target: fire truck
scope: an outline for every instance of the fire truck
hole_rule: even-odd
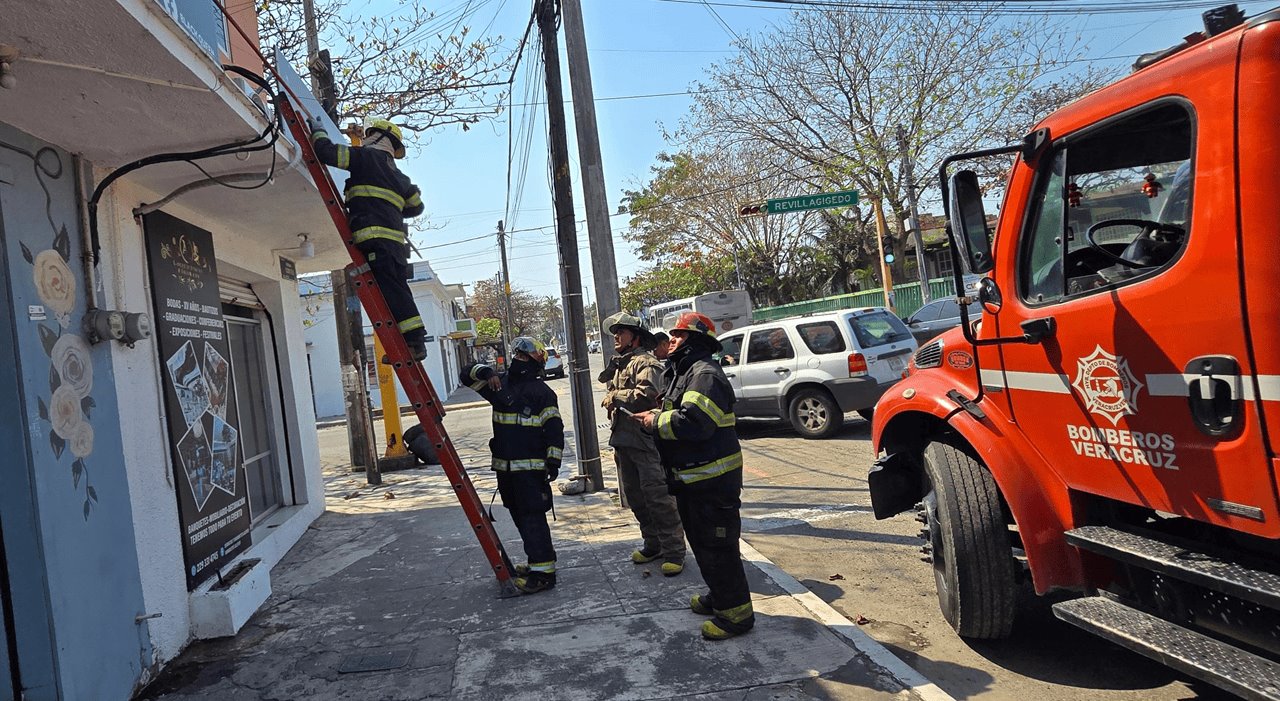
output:
[[[1280,460],[1280,9],[1247,18],[1233,5],[1205,12],[1205,29],[1174,47],[1141,57],[1130,75],[1047,116],[1020,144],[948,156],[940,170],[957,286],[964,271],[983,275],[976,297],[982,312],[969,315],[970,297],[960,297],[963,324],[918,348],[903,380],[879,401],[874,414],[873,443],[879,457],[868,478],[876,518],[917,512],[943,615],[962,638],[995,639],[1011,633],[1018,590],[1029,580],[1038,594],[1062,589],[1080,593],[1052,605],[1057,617],[1245,698],[1280,698]],[[998,223],[989,225],[976,161],[997,157],[1012,161]]]

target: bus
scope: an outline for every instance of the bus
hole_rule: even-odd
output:
[[[748,325],[752,323],[752,304],[749,294],[746,290],[723,290],[653,305],[643,312],[646,323],[655,330],[664,328],[673,323],[682,312],[693,311],[704,314],[714,322],[718,334]]]

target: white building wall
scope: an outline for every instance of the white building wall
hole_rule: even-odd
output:
[[[253,532],[253,544],[241,558],[261,558],[261,565],[271,569],[324,510],[323,486],[303,334],[301,330],[301,309],[296,282],[281,280],[276,255],[256,239],[252,231],[230,230],[218,222],[182,207],[180,199],[164,208],[172,215],[212,232],[219,273],[249,282],[272,318],[263,333],[271,335],[277,351],[264,356],[270,373],[278,359],[279,381],[264,389],[281,412],[276,448],[289,458],[281,486],[286,506]],[[192,638],[193,631],[185,576],[177,498],[166,423],[158,353],[155,338],[137,343],[133,349],[113,343],[116,390],[123,410],[120,420],[131,499],[134,506],[136,541],[146,613],[163,615],[146,621],[158,663],[174,658]],[[145,312],[155,318],[147,270],[143,228],[132,218],[131,207],[158,199],[156,194],[131,185],[126,178],[115,184],[101,207],[104,260],[100,268],[103,291],[111,308]]]

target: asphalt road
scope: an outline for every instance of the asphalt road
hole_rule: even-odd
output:
[[[1028,584],[1012,637],[1004,641],[967,642],[956,636],[938,611],[931,566],[921,560],[920,524],[907,514],[883,521],[873,519],[866,479],[872,460],[868,423],[850,413],[843,430],[831,440],[803,440],[780,421],[739,421],[739,431],[745,456],[744,539],[851,620],[866,619],[864,630],[956,699],[1034,699],[1038,701],[1221,699],[1233,698],[1053,618],[1048,606],[1057,599],[1035,597]],[[486,408],[450,410],[445,423],[464,462],[480,466],[486,463],[490,423]],[[345,427],[321,430],[321,452],[327,465],[347,460]],[[567,426],[572,427],[568,380],[558,378],[547,383],[559,394]],[[601,355],[590,356],[592,379],[600,372]],[[604,422],[603,411],[596,407],[596,422]],[[607,440],[607,429],[600,429],[601,444]],[[603,395],[602,387],[596,383],[597,400]],[[613,467],[606,457],[606,474]]]

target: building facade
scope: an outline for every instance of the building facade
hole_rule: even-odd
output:
[[[289,137],[277,133],[270,93],[254,91],[254,77],[268,73],[257,53],[253,3],[227,3],[243,37],[212,0],[45,0],[7,4],[0,28],[0,60],[12,67],[0,93],[0,404],[5,410],[0,436],[9,452],[0,499],[0,699],[126,699],[194,639],[233,634],[270,593],[270,570],[325,508],[296,273],[341,268],[347,256]]]
[[[463,286],[443,284],[426,261],[413,262],[413,277],[408,282],[426,329],[428,356],[423,364],[438,395],[443,401],[459,385],[458,377],[465,354],[463,342],[475,333],[458,332],[458,319],[461,315],[457,300],[463,296]],[[310,368],[316,416],[322,418],[345,416],[345,397],[329,276],[307,277],[300,281],[299,290],[303,310],[308,364]],[[382,402],[377,379],[372,328],[365,318],[365,366],[363,376],[372,404],[379,409]],[[397,382],[397,395],[401,406],[407,405],[409,400]]]

